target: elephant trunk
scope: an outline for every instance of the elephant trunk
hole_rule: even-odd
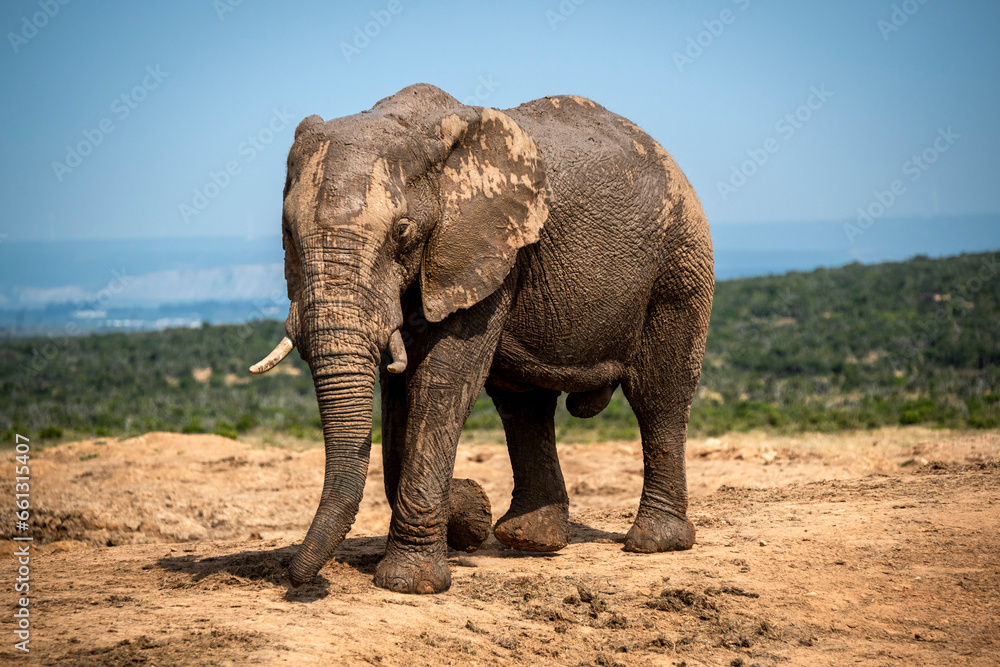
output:
[[[365,342],[361,334],[345,334],[341,332],[335,335],[339,343],[323,346],[328,350],[309,356],[324,433],[326,462],[324,486],[318,508],[302,546],[289,567],[290,580],[297,587],[315,576],[346,536],[357,515],[366,479],[371,446],[371,433],[374,385],[377,362],[373,347]],[[343,339],[355,339],[348,343]]]

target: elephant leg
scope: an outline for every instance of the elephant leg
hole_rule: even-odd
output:
[[[512,548],[535,551],[557,551],[567,545],[569,537],[568,498],[556,450],[554,423],[554,414],[559,392],[540,389],[524,392],[510,392],[487,386],[487,391],[493,400],[503,422],[514,479],[514,487],[510,509],[496,524],[494,533],[499,541]]]
[[[391,373],[383,368],[380,375],[382,418],[382,451],[384,486],[387,499],[391,509],[395,508],[400,472],[402,454],[405,442],[407,415],[406,386],[404,375]],[[488,531],[492,523],[489,500],[480,486],[472,480],[454,478],[451,482],[451,497],[448,533],[448,548],[464,551],[474,551],[488,536]]]
[[[700,374],[710,303],[709,297],[707,310],[700,301],[693,304],[661,304],[650,309],[636,363],[628,369],[623,384],[624,392],[637,417],[641,434],[644,468],[643,490],[636,518],[626,537],[625,551],[649,553],[690,549],[694,544],[695,528],[687,516],[688,499],[684,456],[690,407]]]
[[[483,388],[499,339],[510,301],[502,289],[460,315],[450,317],[429,331],[411,359],[406,396],[407,411],[404,442],[398,450],[399,475],[385,556],[376,569],[375,584],[394,591],[408,593],[435,593],[449,589],[451,579],[447,561],[446,533],[449,516],[449,493],[457,446],[462,427]],[[394,446],[400,441],[393,437]]]
[[[405,374],[393,374],[382,368],[380,375],[382,422],[382,450],[384,485],[386,496],[391,508],[395,506],[400,470],[401,453],[403,449],[406,432],[407,415]]]

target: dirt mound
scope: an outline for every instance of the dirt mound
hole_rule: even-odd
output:
[[[316,581],[291,590],[285,570],[315,510],[322,483],[322,450],[258,449],[226,438],[153,433],[125,441],[93,439],[32,453],[32,654],[41,664],[262,664],[558,665],[993,664],[1000,653],[1000,534],[1000,435],[889,429],[865,434],[776,438],[748,434],[691,442],[688,461],[697,544],[688,552],[653,555],[629,554],[621,548],[641,491],[642,461],[638,442],[562,447],[561,458],[571,498],[571,544],[554,555],[507,550],[492,537],[475,553],[450,552],[454,586],[445,595],[406,597],[372,587],[372,575],[384,549],[390,511],[382,490],[380,451],[375,446],[364,500],[355,527]],[[499,518],[507,509],[512,481],[502,446],[460,446],[456,475],[481,482]],[[14,649],[0,646],[0,660],[14,660]],[[13,620],[8,613],[0,627],[10,635]],[[14,493],[8,477],[2,492]]]

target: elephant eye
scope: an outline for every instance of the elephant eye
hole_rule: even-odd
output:
[[[397,242],[402,243],[406,242],[412,236],[412,232],[415,227],[414,223],[408,219],[402,218],[396,222],[394,230],[394,235]]]

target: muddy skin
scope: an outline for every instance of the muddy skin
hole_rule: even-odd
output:
[[[567,396],[566,405],[568,412],[573,416],[579,418],[590,418],[595,416],[605,409],[610,402],[617,385],[613,384],[590,392],[577,392],[571,393]]]
[[[487,494],[478,483],[470,479],[451,479],[449,502],[449,518],[447,530],[447,543],[449,548],[470,553],[476,551],[488,537],[492,522],[492,508]]]
[[[643,514],[637,517],[633,525],[627,533],[624,549],[631,552],[642,553],[655,553],[669,551],[686,550],[692,548],[695,541],[695,529],[691,521],[686,518],[682,519],[668,514],[662,514],[658,516],[651,516]]]
[[[455,452],[461,429],[483,387],[495,401],[504,424],[515,481],[511,510],[496,524],[496,538],[514,548],[557,551],[568,543],[568,498],[556,454],[552,414],[559,392],[569,392],[569,411],[583,417],[599,414],[619,385],[636,414],[642,436],[645,487],[626,549],[648,552],[689,549],[695,536],[688,518],[684,457],[688,413],[700,372],[713,292],[713,254],[707,221],[693,189],[667,152],[635,125],[587,99],[574,96],[548,97],[505,110],[466,106],[435,87],[419,83],[381,101],[367,112],[328,121],[313,115],[300,123],[288,159],[282,226],[290,309],[285,332],[313,374],[326,442],[326,475],[319,509],[289,573],[293,584],[309,580],[331,557],[352,524],[361,498],[370,449],[370,419],[376,375],[382,384],[383,461],[386,494],[393,511],[385,557],[376,572],[375,584],[401,592],[430,593],[445,590],[451,581],[445,558]],[[288,351],[284,342],[258,371]],[[473,516],[479,509],[473,499],[459,514]]]
[[[543,390],[509,392],[488,384],[486,389],[498,410],[504,427],[515,483],[510,509],[497,523],[494,532],[498,540],[511,548],[534,551],[557,551],[569,543],[568,497],[556,451],[554,417],[558,392]]]

